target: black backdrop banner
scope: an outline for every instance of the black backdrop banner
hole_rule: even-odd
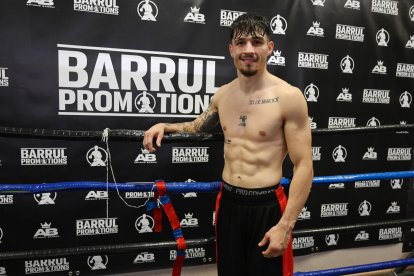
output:
[[[178,122],[192,120],[205,109],[217,88],[235,78],[236,74],[228,49],[230,24],[242,13],[255,12],[267,16],[270,21],[275,50],[268,60],[269,71],[301,89],[308,103],[310,124],[313,129],[359,127],[413,123],[414,65],[414,4],[412,0],[305,0],[253,1],[151,0],[1,0],[0,5],[0,126],[31,128],[78,130],[131,129],[145,130],[157,122]],[[128,208],[119,196],[132,205],[142,205],[154,193],[90,191],[56,192],[29,195],[0,194],[0,253],[87,246],[174,241],[167,220],[161,233],[152,233],[152,215],[143,209]],[[105,143],[98,140],[75,140],[0,136],[0,183],[43,183],[63,181],[107,181],[108,154]],[[314,187],[296,225],[296,229],[304,229],[413,218],[412,186],[407,178],[339,183]],[[118,182],[179,181],[219,181],[223,164],[222,141],[165,143],[154,153],[147,152],[138,141],[109,140],[112,165]],[[413,136],[411,131],[381,133],[316,136],[312,139],[315,176],[413,169]],[[89,275],[169,267],[177,254],[171,249],[150,248],[141,252],[127,253],[109,252],[89,255],[29,258],[21,260],[0,260],[0,275],[18,275],[47,272],[78,271]],[[351,232],[297,237],[293,240],[295,255],[345,248],[404,242],[404,250],[412,250],[414,228],[392,225]],[[214,209],[215,193],[189,193],[171,196],[186,239],[207,239],[214,236]],[[186,265],[215,262],[214,244],[188,248]],[[287,159],[284,166],[284,177],[292,175],[291,163]],[[150,228],[141,227],[149,221]]]

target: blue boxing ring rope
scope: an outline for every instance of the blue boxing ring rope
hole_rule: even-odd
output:
[[[5,183],[0,185],[0,193],[35,193],[68,190],[108,189],[112,191],[116,190],[123,191],[151,191],[155,188],[155,184],[150,182],[128,183],[113,183],[86,181],[80,181],[76,182],[60,182],[36,184],[9,184]],[[335,183],[359,181],[370,180],[384,180],[398,178],[414,178],[414,171],[400,171],[396,172],[367,173],[359,174],[352,174],[329,176],[324,176],[314,177],[313,181],[313,185],[323,185],[329,183]],[[166,182],[167,192],[175,193],[196,192],[218,192],[220,187],[220,182]],[[291,180],[283,177],[280,183],[284,186],[289,186]]]
[[[114,183],[83,181],[76,182],[62,182],[35,184],[0,184],[0,193],[34,193],[69,190],[87,190],[92,189],[96,190],[141,191],[153,191],[155,187],[154,183],[147,182],[137,183]],[[296,272],[295,276],[336,275],[340,275],[357,273],[381,270],[391,268],[402,267],[414,264],[414,257],[411,258],[361,265],[338,268],[317,271],[305,272]],[[313,185],[323,185],[329,183],[335,183],[359,181],[370,180],[382,180],[398,178],[414,178],[414,171],[400,171],[396,172],[369,173],[314,177]],[[220,182],[167,182],[166,185],[167,192],[174,193],[197,192],[217,192],[220,188]],[[280,183],[286,187],[291,183],[289,178],[283,178]],[[405,221],[410,225],[414,225],[414,219]]]

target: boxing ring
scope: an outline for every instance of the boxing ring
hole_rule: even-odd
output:
[[[30,194],[57,191],[65,191],[94,190],[109,191],[124,192],[131,191],[154,192],[160,195],[153,201],[148,199],[145,205],[148,211],[163,207],[169,204],[173,205],[168,195],[178,193],[197,192],[201,193],[210,192],[218,192],[220,188],[220,182],[163,182],[161,187],[159,182],[121,183],[116,182],[110,159],[107,165],[107,182],[86,181],[42,183],[34,184],[18,184],[0,183],[0,194]],[[182,232],[178,231],[170,220],[176,242],[146,243],[78,247],[74,249],[69,248],[38,250],[22,252],[0,252],[0,260],[14,260],[49,256],[66,256],[89,253],[112,252],[118,253],[151,248],[171,248],[180,247],[179,239],[182,238]],[[103,139],[109,151],[109,140],[115,139],[142,139],[144,131],[126,130],[81,131],[31,129],[0,127],[0,136],[41,137],[72,139]],[[340,275],[375,271],[392,268],[399,268],[394,271],[395,276],[402,272],[408,265],[414,265],[413,252],[404,259],[331,269],[305,272],[296,272],[295,275],[300,276],[327,275]],[[414,178],[414,170],[396,171],[372,173],[334,175],[328,176],[316,176],[313,180],[313,186],[321,186],[336,183],[347,183],[356,181],[379,180],[386,180],[398,178],[407,179]],[[383,222],[369,223],[300,230],[293,230],[293,237],[316,234],[324,234],[332,232],[340,233],[348,231],[388,225],[414,226],[414,218]],[[313,130],[313,135],[324,135],[372,132],[398,131],[414,130],[414,125],[391,125],[379,127],[365,127],[341,129],[323,129]],[[163,139],[167,142],[221,140],[222,134],[169,134]],[[204,239],[185,240],[186,246],[211,244],[215,242],[214,237]],[[290,183],[290,178],[283,178],[281,184],[287,188]],[[113,181],[109,181],[111,174]]]

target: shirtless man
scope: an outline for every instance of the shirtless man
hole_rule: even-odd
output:
[[[143,146],[151,152],[155,151],[153,139],[160,148],[164,133],[179,132],[188,132],[192,133],[207,132],[220,123],[224,134],[224,168],[222,174],[222,188],[217,198],[216,225],[218,274],[227,276],[236,275],[293,275],[293,261],[291,243],[291,234],[298,216],[308,197],[313,176],[311,149],[311,133],[308,118],[306,101],[300,91],[286,82],[270,74],[266,69],[267,58],[272,52],[274,44],[270,39],[270,27],[268,21],[261,16],[247,13],[237,18],[231,26],[231,42],[229,49],[237,71],[237,78],[218,89],[208,108],[193,121],[173,124],[160,123],[155,125],[145,132]],[[294,167],[294,174],[289,190],[289,200],[286,206],[286,198],[279,183],[282,176],[282,162],[288,153]]]

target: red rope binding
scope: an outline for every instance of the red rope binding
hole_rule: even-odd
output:
[[[185,256],[186,245],[181,228],[180,222],[177,216],[170,199],[167,194],[165,182],[163,180],[155,181],[155,183],[157,190],[154,194],[155,207],[154,210],[154,231],[159,233],[162,229],[162,212],[159,206],[159,202],[161,203],[170,223],[171,227],[173,231],[174,237],[177,243],[177,250],[176,259],[173,266],[172,276],[180,276]]]

